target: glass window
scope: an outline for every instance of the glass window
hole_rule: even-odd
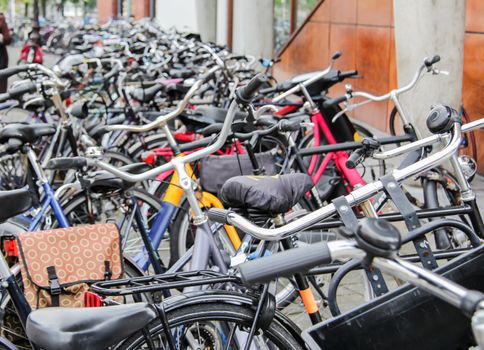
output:
[[[291,0],[274,0],[274,48],[277,52],[286,42],[291,34]],[[296,0],[296,28],[298,28],[304,21],[319,0]]]
[[[290,11],[290,0],[274,0],[274,48],[276,51],[280,49],[288,39],[290,34],[290,20],[291,16]]]
[[[307,17],[318,1],[319,0],[297,0],[297,18],[296,27],[299,27],[304,21]]]

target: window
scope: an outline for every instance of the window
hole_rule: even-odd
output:
[[[302,24],[319,0],[274,0],[274,48],[276,52],[286,43],[290,35]]]

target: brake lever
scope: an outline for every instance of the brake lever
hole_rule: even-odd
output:
[[[276,113],[280,110],[274,105],[265,105],[261,107],[254,113],[254,117],[256,121],[258,119],[267,111],[273,111],[271,112]]]

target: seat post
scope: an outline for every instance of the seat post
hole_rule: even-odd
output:
[[[40,181],[42,185],[43,185],[49,182],[48,181],[44,173],[39,165],[38,159],[37,156],[30,145],[24,145],[24,150],[27,155],[30,164],[37,177]]]

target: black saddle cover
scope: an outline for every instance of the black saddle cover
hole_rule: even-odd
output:
[[[220,193],[220,197],[223,203],[227,207],[253,209],[272,214],[281,214],[286,212],[294,206],[304,195],[308,191],[314,186],[312,179],[306,174],[299,173],[276,176],[239,176],[229,179],[222,187]]]

